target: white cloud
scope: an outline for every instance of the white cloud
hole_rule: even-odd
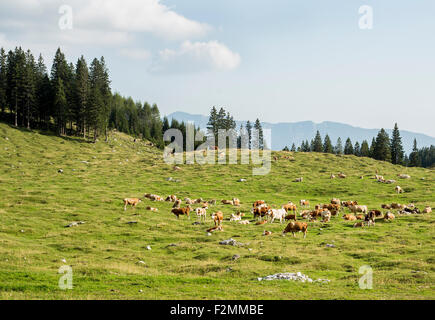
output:
[[[201,42],[195,42],[185,41],[178,50],[174,51],[174,50],[167,49],[160,51],[158,59],[154,63],[151,69],[152,72],[163,73],[196,72],[214,70],[222,71],[234,69],[239,66],[241,59],[239,54],[233,52],[227,47],[217,41]]]
[[[143,49],[123,49],[119,52],[121,55],[134,60],[147,60],[151,57],[151,53],[147,50]]]

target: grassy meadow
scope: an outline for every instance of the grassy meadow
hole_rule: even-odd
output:
[[[164,163],[161,151],[123,134],[111,133],[109,141],[92,144],[78,138],[65,138],[14,128],[0,123],[0,299],[324,299],[435,299],[435,214],[400,216],[393,222],[377,221],[375,228],[353,229],[353,222],[345,222],[339,215],[326,224],[319,222],[309,223],[307,239],[303,239],[303,234],[280,236],[286,224],[242,225],[229,221],[230,214],[236,212],[236,208],[219,204],[210,208],[206,224],[195,225],[196,217],[177,219],[170,211],[173,203],[144,200],[136,209],[123,210],[122,198],[143,197],[144,193],[153,193],[165,197],[171,194],[183,197],[223,200],[238,197],[242,203],[240,210],[247,213],[245,219],[253,219],[249,211],[254,200],[263,200],[277,208],[289,201],[309,200],[311,204],[328,203],[334,196],[343,200],[356,200],[372,209],[379,209],[382,203],[415,203],[421,210],[427,205],[435,207],[435,171],[421,168],[407,168],[365,158],[326,154],[273,152],[281,159],[272,163],[272,171],[267,176],[252,176],[252,165],[181,165],[182,170],[174,171],[172,166]],[[283,281],[258,281],[257,278],[280,272],[301,272],[314,279],[330,279],[330,284]],[[73,268],[73,290],[60,290],[58,268],[67,264]],[[209,215],[218,209],[225,213],[224,231],[208,236],[205,230],[213,225]],[[373,267],[373,290],[359,289],[359,269],[363,264]],[[377,183],[373,178],[376,171],[387,179],[395,179],[406,193],[398,195],[394,192],[395,185]],[[218,242],[232,238],[246,245],[240,247],[224,246]],[[346,173],[348,178],[331,180],[330,174]],[[413,177],[408,180],[397,179],[399,173],[407,173]],[[77,227],[65,228],[70,222],[85,221]],[[146,206],[158,207],[158,212],[145,211]],[[264,230],[273,231],[270,237],[261,236]],[[291,182],[297,177],[305,177],[302,183]],[[284,160],[283,155],[292,155],[294,160]],[[241,256],[236,262],[231,259],[236,254]],[[166,181],[170,176],[178,182]],[[236,182],[243,177],[247,182]]]

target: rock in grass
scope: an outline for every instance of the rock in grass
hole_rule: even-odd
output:
[[[314,280],[305,275],[300,272],[296,272],[298,273],[280,273],[263,277],[256,278],[260,281],[264,281],[263,280],[267,281],[278,280],[282,280],[297,281],[305,283],[305,282],[314,283],[312,282],[328,283],[331,281],[327,279],[320,279]]]
[[[59,168],[58,173],[63,174],[64,171],[61,169],[60,170]]]
[[[238,182],[247,182],[247,179],[239,179]]]
[[[240,257],[241,256],[237,254],[233,256],[232,259],[234,261],[238,260]]]
[[[231,238],[232,239],[226,240],[222,240],[224,241],[219,242],[219,244],[224,245],[241,246],[243,246],[243,244]]]
[[[151,250],[151,246],[147,246],[146,248],[147,250]]]

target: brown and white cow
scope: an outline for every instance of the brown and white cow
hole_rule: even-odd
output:
[[[124,211],[126,211],[128,205],[132,206],[132,208],[134,208],[143,200],[136,198],[126,198],[123,200],[124,204]]]
[[[292,233],[294,237],[296,237],[296,233],[301,232],[305,233],[304,234],[304,238],[306,238],[308,226],[308,224],[304,222],[295,222],[293,221],[289,223],[283,232],[283,234],[289,233],[290,232]]]

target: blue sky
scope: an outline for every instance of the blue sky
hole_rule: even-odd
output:
[[[435,2],[431,0],[336,1],[290,0],[261,1],[135,0],[64,0],[17,0],[0,3],[0,46],[10,48],[18,44],[37,53],[42,52],[49,65],[56,49],[59,45],[73,63],[81,53],[89,60],[96,56],[104,55],[111,71],[113,89],[134,99],[158,104],[163,115],[179,110],[206,115],[212,105],[223,106],[238,119],[260,119],[267,122],[336,121],[367,128],[392,127],[397,121],[400,128],[435,136],[435,76]],[[58,25],[59,7],[65,3],[72,8],[73,30],[61,30]],[[373,7],[373,30],[360,30],[358,24],[361,15],[357,11],[363,4]]]

